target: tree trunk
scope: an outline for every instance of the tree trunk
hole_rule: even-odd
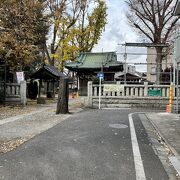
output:
[[[68,107],[68,99],[69,95],[68,88],[68,79],[61,78],[59,83],[59,87],[58,100],[57,105],[56,114],[65,114],[69,112]]]
[[[162,66],[162,56],[163,58],[162,54],[163,48],[161,47],[156,47],[156,54],[157,52],[156,61],[156,83],[158,86],[161,82],[161,78]]]
[[[54,41],[51,45],[51,54],[55,55],[55,46]],[[55,58],[53,56],[51,59],[51,64],[50,65],[54,66],[55,60]]]

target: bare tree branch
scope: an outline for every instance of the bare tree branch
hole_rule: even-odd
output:
[[[176,24],[179,19],[179,17],[175,17],[172,15],[172,11],[174,4],[174,0],[127,0],[127,2],[130,11],[127,17],[132,25],[142,34],[153,43],[159,44],[162,43],[166,43],[172,32],[172,30]],[[158,72],[161,72],[161,66],[158,64],[161,64],[162,60],[162,56],[157,56]],[[157,46],[156,51],[162,53],[160,52],[164,49],[162,48],[158,48]],[[160,75],[159,74],[161,73],[158,73],[157,80],[159,82]]]
[[[134,23],[134,26],[137,28],[144,34],[152,41],[153,41],[153,38],[147,33],[137,24]]]

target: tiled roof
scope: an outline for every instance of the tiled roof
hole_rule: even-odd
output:
[[[59,71],[56,67],[48,65],[43,65],[43,67],[42,67],[37,71],[33,74],[32,73],[31,78],[40,79],[59,79],[61,77],[66,77],[63,73]]]
[[[58,77],[67,77],[55,67],[50,65],[44,65],[43,67],[48,71],[54,75]]]
[[[80,56],[73,62],[68,63],[64,66],[69,69],[97,69],[102,68],[102,65],[104,68],[115,67],[122,66],[122,63],[117,61],[117,56],[115,52],[106,52],[102,53],[84,53],[80,54]]]

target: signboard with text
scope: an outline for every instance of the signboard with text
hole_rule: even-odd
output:
[[[107,92],[124,92],[124,85],[110,84],[104,84],[104,91]]]

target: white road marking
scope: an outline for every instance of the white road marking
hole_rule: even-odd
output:
[[[130,130],[131,136],[132,145],[134,160],[136,175],[136,180],[146,180],[145,171],[144,173],[144,168],[141,156],[139,147],[136,134],[134,125],[132,115],[135,113],[132,113],[128,115],[129,119]]]

